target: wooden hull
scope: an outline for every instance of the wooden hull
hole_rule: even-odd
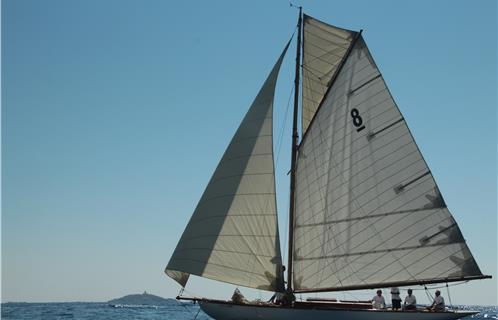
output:
[[[327,306],[318,303],[315,308],[306,303],[306,306],[284,307],[269,305],[245,304],[235,304],[230,302],[207,300],[199,300],[199,304],[203,311],[211,317],[217,320],[280,320],[306,319],[321,320],[445,320],[458,319],[478,313],[476,312],[438,312],[416,311],[399,311],[364,309],[345,309]]]

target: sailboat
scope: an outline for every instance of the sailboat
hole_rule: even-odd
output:
[[[299,9],[297,30],[296,70],[291,157],[288,261],[286,283],[281,255],[277,214],[273,144],[273,100],[278,73],[290,42],[285,47],[234,135],[213,174],[164,272],[184,288],[190,275],[194,275],[246,287],[275,292],[300,293],[343,291],[463,281],[490,278],[482,273],[473,257],[457,224],[449,211],[430,170],[422,156],[363,38],[362,33],[333,26],[305,14]],[[448,310],[439,312],[376,310],[369,303],[317,300],[276,305],[267,303],[224,301],[204,298],[179,296],[178,298],[197,301],[206,313],[216,319],[394,319],[398,320],[433,319],[457,319],[476,313]],[[301,91],[302,109],[298,110]],[[298,130],[298,114],[302,126]]]

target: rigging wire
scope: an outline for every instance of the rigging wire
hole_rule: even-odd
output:
[[[278,167],[281,150],[283,142],[283,137],[284,135],[290,108],[291,99],[293,95],[294,91],[294,87],[292,87],[289,95],[287,104],[282,123],[278,137],[277,144],[277,148],[275,166]],[[283,254],[283,262],[287,258],[286,255],[287,251],[288,235],[286,231],[283,245],[283,251],[281,251]],[[287,214],[286,222],[285,227],[283,230],[287,230],[289,223],[289,218]],[[287,202],[286,213],[289,209],[289,203]]]
[[[424,289],[427,297],[429,301],[433,301],[434,297],[430,294],[426,285],[424,285]]]
[[[468,283],[468,279],[467,281],[464,281],[450,284],[446,283],[446,285],[429,285],[431,287],[428,289],[426,284],[425,286],[424,284],[424,288],[416,289],[416,288],[414,289],[412,288],[413,291],[426,290],[433,289],[440,289],[442,288],[455,286],[464,284]]]
[[[292,88],[289,96],[287,105],[283,120],[283,123],[279,133],[279,137],[277,143],[277,155],[275,165],[278,166],[279,158],[281,149],[283,142],[283,136],[285,131],[287,120],[288,115],[290,107],[290,103],[294,90],[294,88]]]
[[[196,320],[200,312],[201,308],[199,306],[197,313],[193,319],[194,320]]]
[[[451,309],[452,303],[450,293],[449,287],[447,282],[446,284],[447,294],[450,304],[449,305]]]
[[[185,289],[185,287],[181,287],[181,288],[177,296],[180,297],[181,297]]]

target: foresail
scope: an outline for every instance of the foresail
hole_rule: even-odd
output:
[[[190,274],[239,285],[273,291],[283,291],[282,265],[276,211],[275,183],[273,155],[272,127],[273,97],[279,69],[290,41],[285,48],[236,132],[208,184],[165,270],[168,275],[184,286]]]
[[[479,276],[481,272],[467,246],[458,226],[450,213],[432,176],[413,138],[361,36],[352,43],[352,48],[300,145],[297,166],[296,210],[294,236],[294,287],[297,292],[384,287],[390,283],[413,283]]]
[[[333,76],[344,56],[356,32],[335,27],[322,22],[304,14],[303,43],[303,54],[302,105],[302,133],[306,132],[310,122],[315,114],[319,104],[323,98]]]

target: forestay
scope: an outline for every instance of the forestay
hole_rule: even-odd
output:
[[[481,275],[481,271],[474,260],[456,223],[448,210],[435,182],[361,36],[352,43],[352,49],[334,81],[300,145],[297,164],[296,203],[294,238],[294,287],[297,292],[385,287],[392,283],[419,283],[425,280],[438,280]],[[305,46],[304,57],[308,54]]]
[[[320,103],[324,96],[332,78],[356,33],[352,31],[339,28],[329,25],[304,14],[303,49],[305,53],[303,56],[302,103],[302,133],[306,131]]]
[[[266,290],[283,290],[283,282],[281,270],[281,256],[276,211],[275,184],[273,155],[272,126],[273,99],[278,72],[289,44],[288,43],[236,132],[208,184],[165,270],[168,275],[184,286],[190,274],[239,285]]]

